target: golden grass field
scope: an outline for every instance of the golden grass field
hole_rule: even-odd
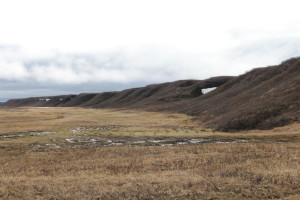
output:
[[[249,131],[234,133],[222,133],[203,128],[200,124],[191,117],[183,114],[148,112],[132,110],[121,110],[74,108],[0,108],[0,199],[102,199],[106,200],[131,199],[159,200],[164,199],[281,199],[296,200],[300,199],[300,125],[296,124],[267,131]],[[207,142],[196,144],[182,144],[183,139],[202,139]],[[168,146],[158,145],[157,140],[165,141],[171,138],[173,142]],[[102,139],[106,141],[110,140],[116,143],[100,143]],[[137,145],[127,145],[127,140]]]

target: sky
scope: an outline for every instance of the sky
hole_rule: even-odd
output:
[[[0,0],[0,101],[5,99],[66,94],[77,94],[83,92],[93,92],[114,91],[134,87],[139,87],[151,84],[186,79],[204,79],[215,76],[226,75],[239,75],[257,67],[263,67],[278,64],[287,59],[300,56],[300,17],[299,12],[300,2],[295,0],[167,0],[33,0]]]

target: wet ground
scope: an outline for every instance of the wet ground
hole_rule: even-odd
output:
[[[56,132],[47,130],[43,131],[34,131],[23,133],[8,134],[0,135],[0,140],[6,140],[22,138],[27,137],[36,137],[44,135],[53,135],[52,139],[49,140],[49,143],[36,143],[28,144],[29,150],[46,150],[62,148],[93,148],[98,147],[121,146],[150,146],[154,147],[161,146],[161,147],[168,146],[193,145],[199,145],[209,143],[236,143],[259,142],[269,143],[280,142],[286,142],[286,141],[278,139],[271,140],[267,138],[252,138],[252,139],[233,137],[195,137],[193,138],[189,137],[185,138],[179,137],[141,137],[119,136],[108,136],[105,134],[99,134],[96,132],[105,132],[109,133],[114,129],[118,129],[125,128],[124,126],[116,125],[105,125],[107,126],[83,127],[74,127],[69,129],[69,134],[65,134],[65,138],[60,136],[62,135],[56,137]],[[156,128],[177,129],[180,131],[195,131],[194,127],[183,127],[179,128],[173,127],[153,127]],[[200,133],[206,130],[198,130],[196,131]]]
[[[54,134],[56,132],[52,131],[31,131],[33,132],[20,133],[12,134],[8,134],[0,135],[0,138],[9,138],[7,139],[13,138],[11,139],[16,138],[20,138],[29,136],[33,136],[44,135]]]
[[[100,137],[94,137],[92,138],[71,138],[65,139],[65,141],[69,147],[74,148],[94,147],[109,146],[165,146],[188,145],[195,145],[207,143],[237,143],[248,142],[244,139],[222,139],[200,138],[144,138],[122,137],[114,137],[110,138]]]
[[[120,146],[167,146],[190,145],[198,145],[208,143],[244,143],[249,141],[241,138],[232,138],[228,139],[224,138],[205,138],[201,137],[193,138],[187,138],[165,137],[139,137],[117,136],[93,136],[83,134],[87,131],[106,131],[121,128],[121,126],[115,125],[108,125],[110,126],[90,127],[75,127],[68,130],[75,137],[66,138],[64,139],[55,137],[56,132],[52,131],[41,131],[22,133],[0,135],[0,139],[6,140],[13,139],[36,136],[47,135],[53,134],[53,140],[52,138],[48,144],[37,143],[29,144],[29,149],[34,150],[58,149],[59,148],[93,148],[97,147]]]
[[[105,131],[109,130],[116,129],[124,127],[125,126],[115,125],[106,125],[108,126],[104,126],[90,127],[75,127],[70,129],[70,132],[73,133],[78,133],[86,131]]]
[[[45,150],[63,148],[94,148],[98,147],[121,146],[126,146],[130,147],[139,146],[164,147],[169,146],[196,145],[199,145],[209,143],[244,143],[249,142],[249,140],[236,138],[234,139],[229,139],[207,138],[154,138],[147,137],[149,138],[123,137],[87,137],[81,136],[78,138],[54,139],[51,140],[51,143],[45,144],[39,144],[37,143],[28,145],[30,150],[44,151]]]

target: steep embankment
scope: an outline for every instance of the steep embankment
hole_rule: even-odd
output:
[[[187,104],[180,104],[181,110],[179,111],[201,117],[205,121],[207,126],[223,131],[230,131],[250,129],[269,129],[274,127],[281,126],[300,120],[300,58],[293,58],[277,66],[273,66],[264,68],[257,68],[229,82],[209,93],[198,98],[192,100]]]

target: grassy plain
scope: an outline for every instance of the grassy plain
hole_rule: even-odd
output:
[[[121,110],[74,108],[0,108],[0,199],[146,199],[288,199],[300,199],[300,125],[296,124],[268,131],[251,131],[232,133],[215,132],[204,128],[196,121],[192,117],[180,114],[168,113],[147,112],[132,110]],[[142,140],[146,138],[156,139],[179,138],[198,138],[211,139],[215,142],[197,144],[166,146],[129,145],[111,146],[104,146],[82,145],[87,137],[90,141],[95,138],[129,139]],[[46,131],[52,134],[30,135],[30,133],[42,133]],[[221,141],[245,141],[227,143]],[[67,142],[70,138],[79,140]],[[76,141],[84,140],[77,146]]]

